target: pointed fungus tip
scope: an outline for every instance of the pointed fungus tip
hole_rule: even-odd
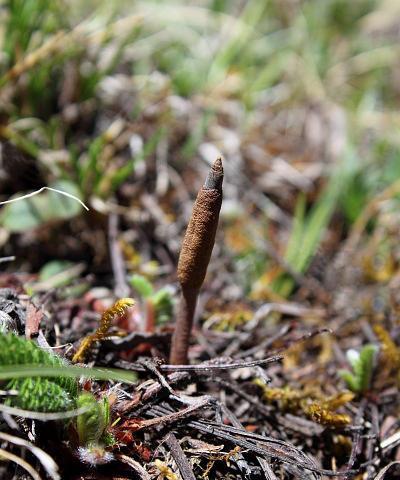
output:
[[[223,170],[222,157],[218,157],[215,161],[212,167],[212,171],[213,170],[216,172],[220,172],[218,173],[223,174]]]
[[[210,170],[204,184],[204,188],[208,190],[216,189],[220,191],[222,187],[223,177],[224,173],[222,163],[222,157],[218,157],[215,161]]]

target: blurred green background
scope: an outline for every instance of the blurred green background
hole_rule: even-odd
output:
[[[170,256],[175,258],[190,203],[208,167],[218,153],[224,154],[227,180],[223,216],[226,242],[236,273],[247,290],[254,289],[254,282],[274,282],[274,290],[285,297],[292,290],[279,271],[264,266],[277,252],[295,273],[308,270],[324,239],[327,254],[345,238],[365,208],[383,190],[392,185],[388,197],[396,203],[400,173],[399,143],[400,59],[399,1],[395,0],[308,0],[100,1],[12,0],[0,3],[0,136],[2,148],[0,176],[0,200],[47,185],[75,194],[92,208],[92,221],[77,203],[47,191],[34,200],[7,205],[0,213],[0,246],[2,255],[26,253],[30,246],[45,245],[46,257],[77,260],[89,256],[97,266],[105,260],[98,237],[82,234],[81,243],[68,239],[88,229],[95,236],[98,218],[119,205],[128,230],[146,209],[167,229],[157,237],[166,237]],[[31,234],[38,227],[59,228],[72,218],[72,225],[46,245],[43,232]],[[270,238],[272,253],[262,242]],[[144,256],[150,259],[158,256],[152,251]],[[127,235],[127,244],[139,238]],[[61,251],[60,238],[68,245]]]

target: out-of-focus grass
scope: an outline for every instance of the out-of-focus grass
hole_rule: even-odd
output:
[[[343,112],[344,127],[329,126],[330,145],[342,144],[335,154],[319,159],[323,167],[322,180],[333,173],[314,206],[306,214],[303,193],[291,213],[294,219],[284,252],[285,260],[298,272],[306,270],[335,209],[340,209],[351,226],[370,198],[400,175],[398,128],[400,119],[396,112],[399,101],[400,45],[395,23],[396,0],[363,0],[348,2],[344,0],[194,1],[117,1],[89,0],[85,1],[13,0],[3,4],[0,14],[0,134],[42,162],[51,176],[73,181],[86,199],[95,196],[109,199],[134,171],[137,164],[155,151],[161,138],[174,142],[176,122],[169,114],[162,114],[148,126],[142,150],[117,164],[111,160],[118,148],[109,132],[112,117],[121,115],[109,105],[100,86],[105,79],[115,80],[121,72],[130,78],[137,97],[133,110],[124,113],[125,122],[115,136],[136,128],[135,120],[150,107],[157,105],[157,94],[152,91],[152,82],[164,81],[167,95],[188,99],[198,107],[188,134],[174,152],[185,161],[198,154],[198,147],[203,141],[212,139],[215,124],[224,124],[221,105],[241,105],[244,121],[236,128],[239,139],[245,143],[251,136],[260,117],[268,111],[266,130],[275,131],[281,111],[289,112],[286,129],[291,130],[290,111],[299,131],[303,130],[302,120],[310,106]],[[89,125],[68,121],[72,104],[78,118],[89,110]],[[340,159],[346,170],[345,176],[338,173]]]

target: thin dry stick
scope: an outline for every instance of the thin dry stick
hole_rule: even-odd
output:
[[[1,448],[0,449],[0,460],[6,460],[11,461],[15,463],[26,470],[31,476],[34,480],[42,480],[41,477],[32,466],[31,464],[30,464],[20,457],[8,451]]]
[[[188,363],[188,353],[189,341],[198,294],[204,280],[214,244],[215,238],[222,201],[222,190],[223,172],[222,161],[219,157],[213,165],[202,188],[199,192],[195,202],[190,220],[185,234],[180,253],[177,271],[182,293],[178,309],[175,331],[172,340],[170,363],[176,365]]]
[[[49,476],[54,480],[60,480],[61,478],[58,472],[58,466],[55,462],[52,457],[40,448],[28,441],[16,436],[1,432],[0,433],[0,439],[15,445],[25,448],[31,452],[39,460]]]
[[[13,261],[17,258],[14,256],[8,256],[6,257],[0,257],[0,263],[4,263]]]
[[[184,480],[196,480],[192,468],[181,447],[175,435],[171,431],[166,437],[165,441],[177,465],[181,475]]]

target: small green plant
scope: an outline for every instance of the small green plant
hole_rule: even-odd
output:
[[[370,389],[376,355],[378,351],[378,346],[370,344],[363,347],[361,351],[351,350],[347,351],[347,357],[351,366],[353,371],[351,372],[347,370],[339,370],[339,375],[346,383],[349,389],[356,393],[362,394]]]
[[[285,260],[296,273],[303,274],[306,272],[320,244],[324,232],[328,225],[333,213],[339,197],[340,193],[349,180],[350,175],[348,171],[341,166],[336,171],[332,173],[329,183],[308,213],[305,195],[300,195],[296,205],[293,222],[293,226],[284,257]],[[292,279],[285,273],[275,280],[272,286],[273,290],[280,295],[287,298],[293,290],[294,284],[293,277]]]
[[[110,405],[107,397],[97,400],[93,394],[89,392],[83,392],[78,396],[77,403],[77,408],[83,408],[86,410],[78,416],[76,422],[76,428],[79,440],[79,447],[77,452],[81,460],[86,463],[95,466],[95,465],[107,463],[113,459],[113,454],[109,452],[104,448],[115,443],[114,437],[107,430],[110,423]]]
[[[16,396],[12,396],[6,401],[10,405],[29,410],[45,412],[49,412],[66,410],[74,407],[76,397],[78,390],[76,379],[60,376],[52,378],[46,378],[42,377],[34,378],[18,378],[10,380],[5,387],[9,390],[15,390],[18,392]],[[66,362],[59,357],[41,348],[32,341],[22,338],[10,333],[6,334],[0,334],[0,366],[6,366],[21,365],[66,366]]]
[[[6,385],[6,389],[15,394],[8,396],[6,403],[10,406],[17,407],[26,410],[42,412],[56,412],[75,409],[84,409],[76,418],[75,428],[78,434],[79,444],[78,453],[82,461],[92,464],[103,463],[112,459],[112,455],[103,448],[115,442],[107,430],[110,422],[110,405],[107,397],[97,400],[91,392],[79,392],[76,378],[65,376],[61,374],[47,378],[36,376],[10,379]],[[66,361],[41,348],[32,341],[17,336],[11,333],[0,333],[0,366],[4,369],[8,366],[18,366],[63,367],[68,368]]]
[[[156,324],[161,325],[166,323],[172,318],[173,310],[173,299],[171,291],[167,288],[162,288],[156,291],[150,281],[142,275],[135,274],[129,279],[132,286],[149,305],[151,305],[154,311],[155,321]]]
[[[86,411],[77,417],[77,429],[79,440],[79,444],[86,447],[98,446],[101,443],[108,443],[108,439],[106,430],[109,424],[110,418],[110,408],[108,398],[104,396],[101,400],[97,401],[93,394],[89,392],[85,392],[80,394],[77,400],[77,408],[87,407]]]

